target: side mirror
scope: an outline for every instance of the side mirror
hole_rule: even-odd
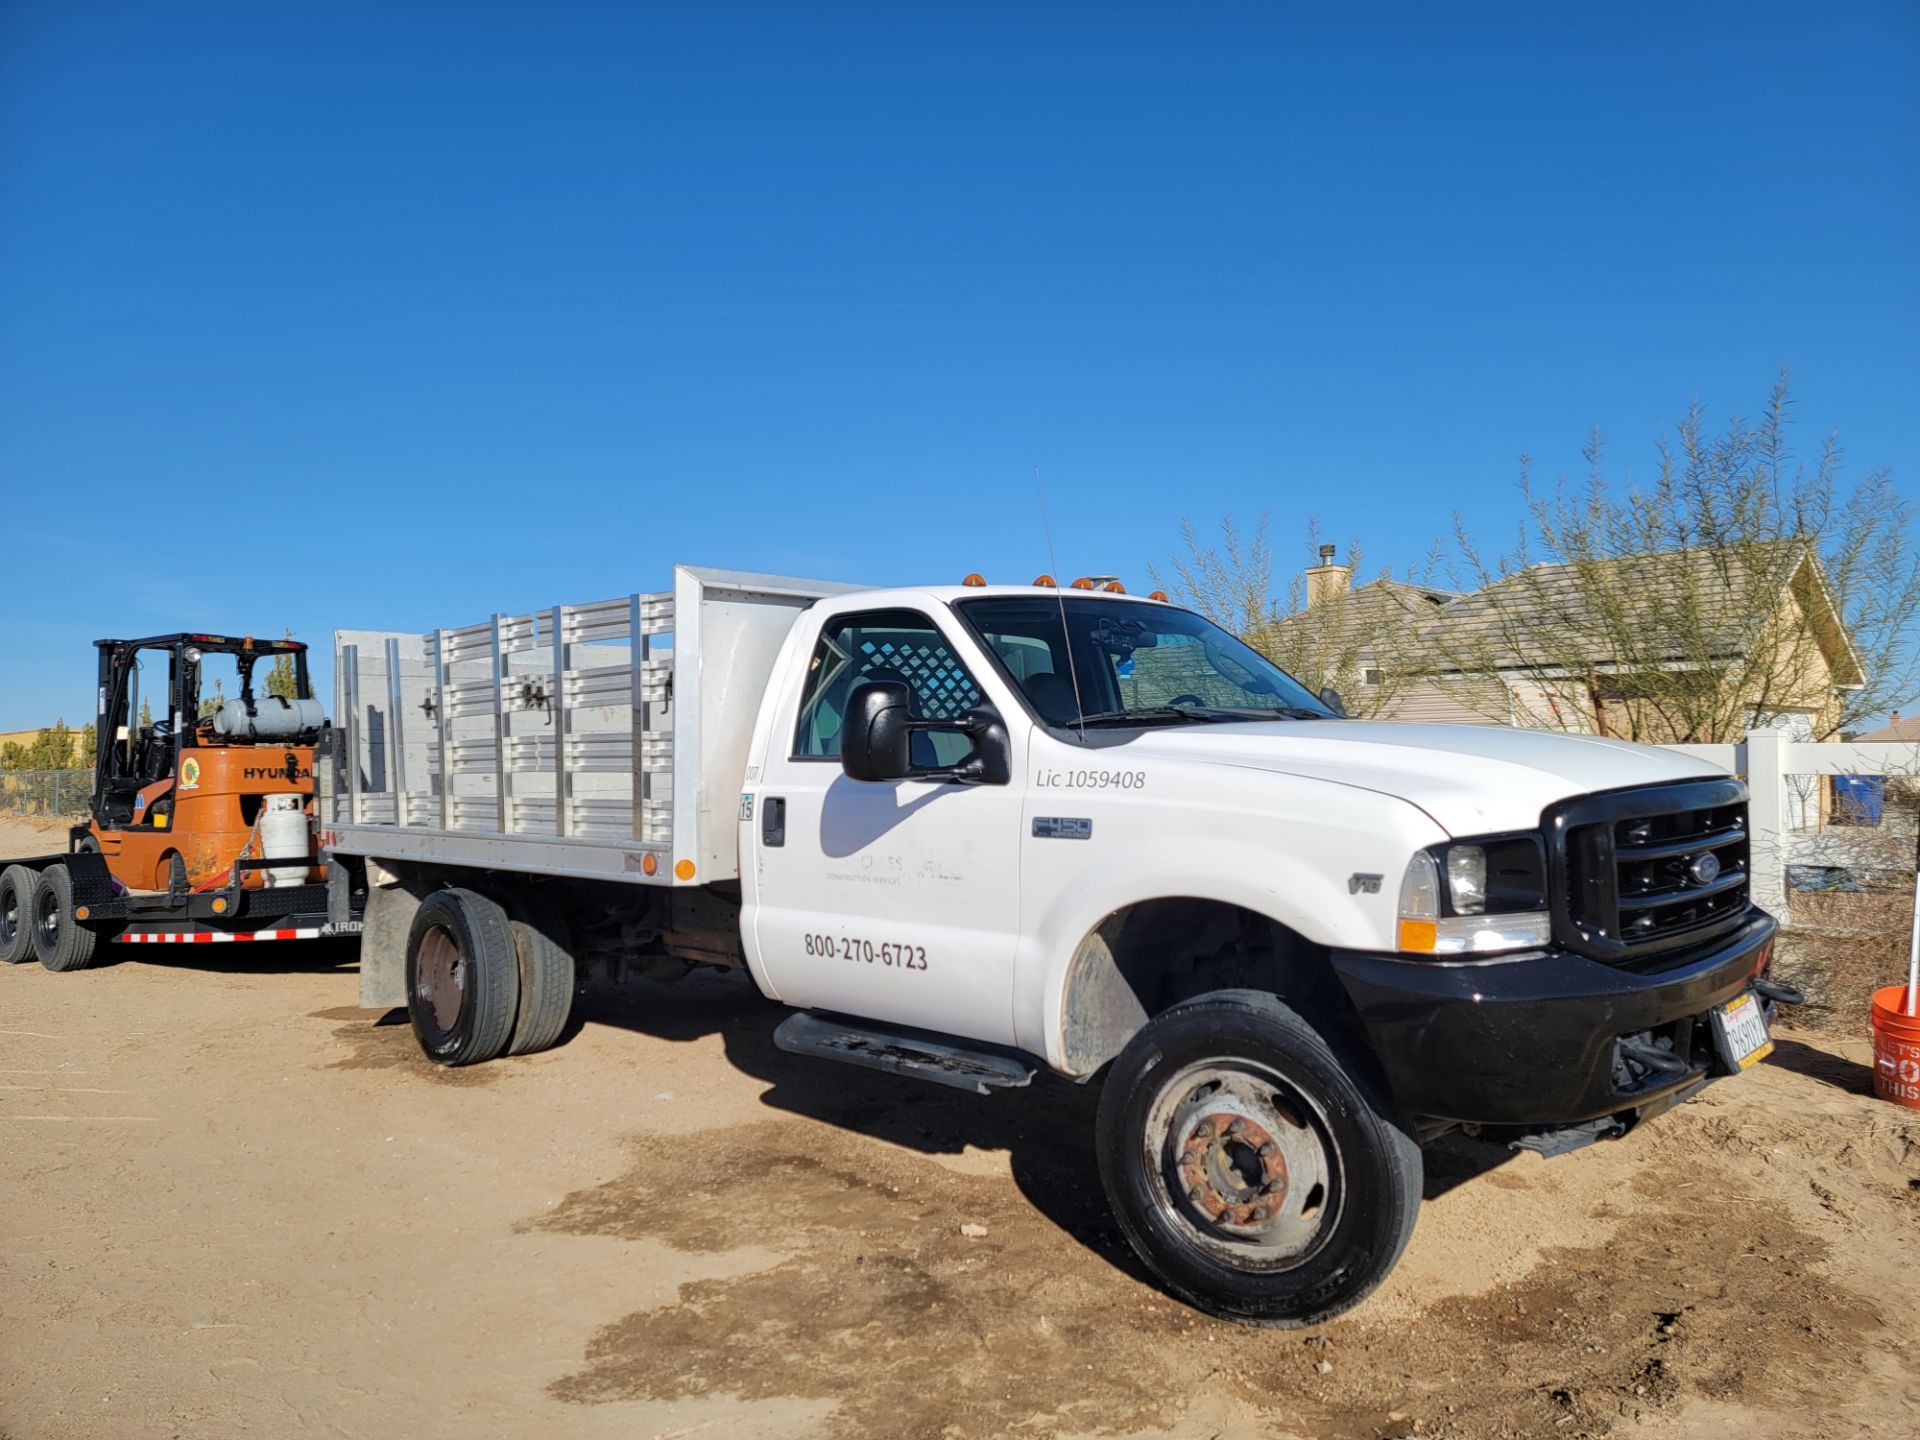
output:
[[[854,780],[876,782],[904,779],[910,774],[911,696],[906,684],[895,681],[870,681],[857,685],[851,692],[841,734],[841,760],[846,774]]]
[[[1342,699],[1338,691],[1329,686],[1321,689],[1317,698],[1338,717],[1346,718],[1347,712]]]
[[[912,716],[910,689],[899,681],[868,681],[855,686],[850,695],[841,735],[841,761],[846,774],[855,781],[882,782],[910,779],[969,784],[1008,784],[1011,777],[1010,753],[1006,728],[994,710],[979,706],[952,720],[931,721]],[[946,767],[914,765],[911,756],[911,735],[921,731],[965,734],[973,743],[972,753],[958,764]]]

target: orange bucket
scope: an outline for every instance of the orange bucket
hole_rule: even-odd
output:
[[[1906,1014],[1908,987],[1892,986],[1877,990],[1873,996],[1871,1021],[1874,1041],[1874,1087],[1877,1096],[1903,1106],[1920,1109],[1920,1016]]]

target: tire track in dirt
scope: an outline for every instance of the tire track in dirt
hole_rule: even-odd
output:
[[[350,1048],[350,1055],[330,1063],[328,1069],[372,1071],[391,1070],[452,1087],[480,1088],[495,1083],[506,1071],[499,1065],[441,1066],[425,1058],[403,1012],[383,1012],[348,1006],[313,1011],[310,1018],[339,1022],[333,1037]],[[396,1022],[386,1018],[394,1014],[401,1016]]]

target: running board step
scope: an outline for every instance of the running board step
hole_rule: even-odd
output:
[[[909,1076],[982,1094],[1030,1085],[1039,1064],[1010,1051],[964,1047],[921,1031],[885,1028],[802,1011],[794,1013],[775,1030],[774,1041],[781,1050]]]

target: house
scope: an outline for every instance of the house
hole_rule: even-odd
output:
[[[1830,734],[1839,724],[1841,695],[1865,677],[1816,554],[1799,542],[1763,542],[1528,566],[1475,591],[1456,593],[1384,579],[1355,587],[1327,545],[1304,575],[1305,608],[1274,622],[1262,648],[1310,674],[1333,674],[1355,713],[1394,719],[1516,725],[1661,742],[1733,738],[1754,723],[1781,725],[1809,738]]]

